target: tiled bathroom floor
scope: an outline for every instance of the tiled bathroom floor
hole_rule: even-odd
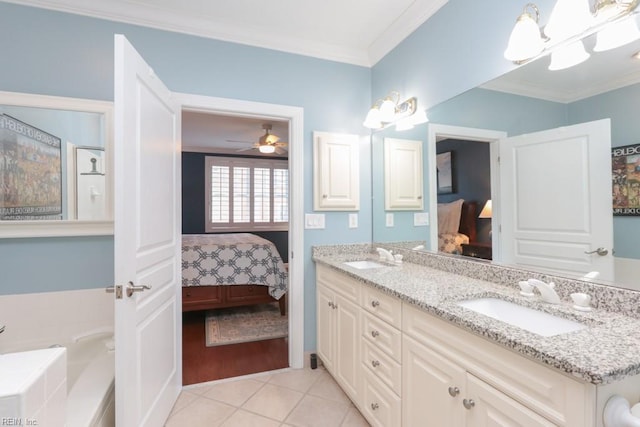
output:
[[[317,369],[285,370],[184,387],[166,423],[166,427],[187,426],[193,427],[204,426],[245,427],[284,427],[288,426],[307,427],[365,427],[369,425],[329,374],[321,366]]]

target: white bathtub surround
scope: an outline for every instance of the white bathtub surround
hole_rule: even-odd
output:
[[[1,422],[6,425],[32,425],[58,427],[65,426],[67,390],[66,381],[66,348],[55,348],[15,353],[10,353],[0,356],[0,410]]]
[[[5,331],[0,335],[0,354],[18,350],[45,348],[55,344],[63,345],[81,336],[92,333],[113,331],[114,318],[113,295],[106,294],[103,288],[83,290],[9,295],[0,295],[0,305],[1,321],[6,327]]]

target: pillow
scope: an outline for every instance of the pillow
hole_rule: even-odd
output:
[[[437,212],[438,218],[438,233],[441,234],[445,233],[450,234],[458,233],[461,215],[461,210],[464,199],[459,199],[449,203],[439,203]]]

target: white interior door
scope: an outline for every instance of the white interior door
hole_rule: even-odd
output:
[[[591,122],[508,138],[500,141],[501,176],[501,241],[503,245],[502,262],[544,269],[561,273],[586,274],[605,280],[613,280],[613,229],[611,183],[611,150],[610,119]],[[605,248],[608,254],[590,253],[598,248]]]
[[[163,425],[180,391],[182,379],[181,364],[180,251],[181,234],[180,195],[180,110],[171,99],[171,94],[140,56],[123,36],[115,35],[115,164],[115,283],[123,287],[120,299],[116,291],[115,310],[116,380],[116,422],[119,427],[157,426]],[[147,291],[128,293],[132,288],[128,282],[138,287],[151,286]]]

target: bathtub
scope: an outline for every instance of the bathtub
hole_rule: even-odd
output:
[[[68,365],[67,372],[67,385],[68,389],[67,404],[67,420],[66,427],[113,427],[115,423],[115,367],[113,337],[111,333],[98,333],[75,338],[70,344],[66,344]]]

